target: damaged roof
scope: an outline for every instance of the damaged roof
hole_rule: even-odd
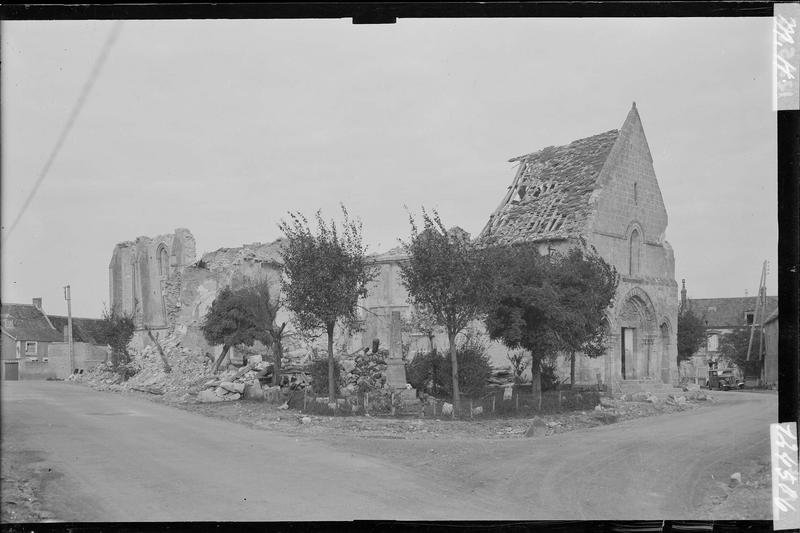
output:
[[[270,264],[278,266],[282,266],[283,262],[280,252],[284,244],[283,239],[278,239],[270,243],[257,243],[247,244],[237,248],[221,248],[215,251],[206,253],[202,257],[202,261],[205,262],[210,270],[226,269],[233,265],[240,264],[244,261],[250,261]]]
[[[548,147],[536,152],[511,159],[510,162],[519,162],[518,171],[501,205],[492,216],[480,236],[482,241],[493,244],[506,244],[522,240],[529,241],[561,239],[577,235],[581,232],[591,212],[590,199],[597,186],[597,180],[608,156],[619,135],[619,130],[614,129],[600,134],[576,140],[566,145],[555,147]]]

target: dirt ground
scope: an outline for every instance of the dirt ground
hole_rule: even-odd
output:
[[[4,450],[1,468],[2,483],[1,487],[2,501],[0,505],[0,522],[5,523],[28,522],[43,522],[54,518],[53,514],[43,509],[39,498],[49,474],[46,468],[40,467],[41,459],[36,453],[22,450]]]
[[[499,417],[483,416],[468,420],[444,418],[394,417],[386,416],[328,416],[306,415],[296,410],[286,409],[264,402],[242,400],[216,403],[199,403],[190,394],[170,395],[159,395],[130,390],[102,388],[116,393],[138,395],[159,403],[167,404],[177,408],[264,429],[272,429],[293,434],[315,435],[320,434],[358,436],[370,438],[435,439],[472,438],[498,439],[523,438],[532,426],[535,436],[546,436],[586,428],[601,426],[616,422],[691,410],[715,404],[717,400],[709,393],[708,400],[687,402],[682,405],[672,405],[663,401],[655,404],[647,402],[607,400],[608,405],[598,410],[568,411],[537,416]]]
[[[768,422],[771,402],[749,393],[715,393],[712,400],[689,402],[681,406],[660,403],[607,401],[603,410],[558,413],[531,418],[489,418],[462,420],[350,416],[344,417],[308,416],[262,402],[238,401],[210,404],[196,403],[191,396],[158,395],[127,390],[103,396],[80,385],[62,383],[57,402],[47,385],[21,387],[15,400],[3,407],[25,410],[3,421],[25,426],[38,412],[33,399],[51,406],[42,412],[43,422],[28,430],[33,441],[16,445],[11,437],[3,441],[3,523],[50,520],[54,511],[61,520],[78,519],[68,513],[86,512],[97,507],[80,502],[60,507],[52,505],[54,494],[73,499],[70,482],[107,478],[110,467],[162,488],[188,473],[182,463],[207,454],[206,450],[234,446],[236,458],[251,453],[251,447],[272,445],[286,454],[287,468],[299,468],[312,459],[340,484],[351,483],[346,473],[362,469],[364,460],[393,466],[412,495],[426,478],[455,501],[471,497],[469,510],[481,502],[489,506],[480,516],[539,516],[544,508],[551,514],[542,516],[627,519],[655,516],[731,519],[769,519],[770,506],[769,473],[758,428]],[[159,455],[167,456],[160,464],[131,468],[129,462],[112,459],[128,452],[108,448],[114,436],[132,432],[137,435],[136,448],[152,460]],[[39,436],[46,432],[74,447],[81,439],[68,431],[97,435],[94,443],[103,449],[65,452],[60,444],[46,444]],[[370,499],[383,494],[367,481],[383,485],[371,466],[361,473],[368,477],[356,484]],[[71,473],[73,453],[86,455],[84,465],[95,475]],[[408,503],[406,511],[413,514],[419,505],[444,517],[438,504]],[[239,473],[229,480],[217,477],[212,487],[229,482],[239,488]],[[622,496],[637,502],[635,508],[618,507]],[[247,427],[265,430],[263,440],[253,433],[241,433]],[[742,483],[729,485],[730,473],[741,472]],[[200,513],[191,500],[175,504]],[[205,474],[180,485],[196,487]],[[203,414],[210,422],[204,425],[190,413]],[[174,471],[164,476],[160,465],[173,465]],[[519,505],[506,499],[523,492]],[[29,456],[37,446],[42,448],[43,457]],[[582,473],[580,483],[564,482],[575,479],[576,469]],[[66,469],[63,474],[48,472],[48,467]],[[656,417],[653,424],[635,418]],[[202,428],[208,425],[201,437],[192,435]],[[284,441],[294,443],[289,454]],[[236,461],[219,472],[236,468]],[[687,464],[673,462],[682,455]],[[91,407],[99,400],[106,408]],[[262,485],[254,478],[253,491]],[[649,498],[636,499],[643,490]],[[181,499],[169,488],[170,498]],[[169,446],[161,441],[169,433]],[[64,404],[73,395],[74,404]],[[21,432],[13,429],[3,436]]]

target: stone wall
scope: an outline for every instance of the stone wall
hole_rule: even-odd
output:
[[[133,241],[122,242],[116,245],[109,266],[109,290],[111,307],[121,312],[134,315],[138,327],[164,328],[169,327],[164,295],[165,286],[174,275],[195,261],[195,241],[188,229],[178,228],[171,234],[160,235],[153,238],[142,236]]]
[[[104,363],[109,360],[109,355],[108,348],[104,346],[93,345],[88,343],[74,342],[73,347],[75,368],[87,371],[99,364]],[[64,379],[70,375],[69,343],[64,342],[60,343],[52,343],[49,350],[48,361],[49,366],[56,378],[60,379]]]
[[[145,328],[149,329],[159,340],[175,334],[180,340],[181,345],[200,355],[206,352],[217,356],[222,346],[208,346],[200,329],[207,312],[218,293],[225,287],[239,288],[249,280],[268,279],[275,299],[279,296],[281,271],[280,260],[280,240],[268,244],[254,243],[235,248],[223,248],[204,254],[199,261],[195,261],[195,241],[188,230],[180,229],[173,235],[163,235],[155,238],[141,237],[133,242],[121,243],[115,248],[110,265],[112,304],[120,304],[123,311],[131,313],[135,295],[140,303],[137,312],[137,330],[132,341],[133,348],[140,350],[153,343]],[[163,255],[159,257],[162,247],[169,258],[169,268],[165,273]],[[287,313],[283,311],[278,315],[279,322],[287,319]],[[125,290],[126,283],[131,290]]]

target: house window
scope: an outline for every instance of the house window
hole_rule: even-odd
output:
[[[630,240],[629,275],[634,275],[639,273],[639,260],[641,244],[641,237],[637,229],[634,229],[631,235]]]
[[[746,323],[748,325],[752,325],[754,322],[754,312],[750,311],[749,311],[745,313]]]
[[[37,355],[38,343],[34,341],[26,341],[25,344],[25,354],[28,355],[30,354]]]
[[[638,196],[637,183],[635,182],[633,186],[633,190],[634,202],[637,206],[638,204]]]

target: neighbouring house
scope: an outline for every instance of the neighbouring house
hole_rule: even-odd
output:
[[[775,314],[775,325],[777,329],[777,319],[778,297],[763,294],[755,296],[716,298],[687,298],[685,284],[681,291],[681,306],[685,306],[703,321],[705,327],[706,341],[690,359],[681,364],[681,376],[700,384],[704,384],[707,378],[708,366],[709,361],[717,362],[720,369],[733,367],[733,364],[721,358],[720,347],[723,336],[738,330],[754,330],[752,353],[758,358],[759,334],[763,322],[766,336],[767,320]],[[764,341],[761,345],[762,350],[761,357],[764,358]],[[759,304],[759,298],[763,298],[763,309]],[[743,378],[739,369],[735,369],[738,376]],[[776,374],[773,382],[778,382]],[[762,372],[766,369],[766,360]],[[767,379],[765,375],[761,379]]]
[[[2,380],[22,380],[55,378],[62,379],[69,376],[70,370],[67,317],[46,314],[42,309],[42,298],[34,298],[31,304],[3,303],[0,313],[2,338]],[[106,347],[97,344],[92,333],[94,327],[99,319],[73,318],[73,347],[75,368],[86,369],[100,362],[104,362],[107,356]]]
[[[779,313],[777,308],[765,319],[763,328],[765,345],[763,371],[763,384],[768,387],[773,388],[778,388],[778,371],[779,325]]]

